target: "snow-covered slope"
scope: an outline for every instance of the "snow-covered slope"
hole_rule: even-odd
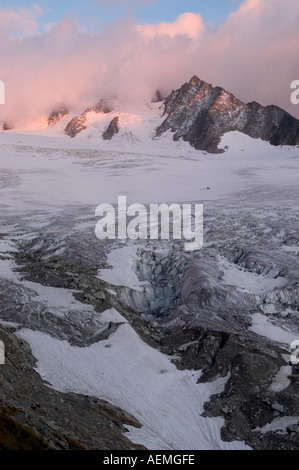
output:
[[[279,186],[280,190],[297,185],[296,169],[298,164],[296,147],[274,147],[258,139],[253,139],[238,132],[227,133],[222,139],[220,145],[226,148],[226,153],[219,155],[213,155],[193,149],[187,142],[181,141],[174,142],[170,131],[155,138],[155,130],[162,121],[160,103],[154,103],[141,109],[106,113],[88,113],[89,126],[73,139],[64,134],[65,118],[54,126],[48,126],[45,119],[43,127],[37,130],[28,128],[0,133],[1,155],[1,175],[3,191],[1,201],[3,205],[20,207],[58,206],[69,204],[90,204],[97,205],[103,202],[116,203],[118,195],[126,195],[129,202],[151,203],[162,202],[203,201],[229,197],[237,192],[257,186]],[[102,140],[102,134],[115,115],[119,116],[119,132],[109,141]]]

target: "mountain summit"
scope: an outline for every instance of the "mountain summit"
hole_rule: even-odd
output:
[[[189,142],[193,147],[199,150],[205,150],[212,153],[220,153],[225,150],[218,148],[221,138],[226,133],[232,131],[238,131],[248,135],[253,138],[259,138],[269,142],[273,145],[299,145],[299,121],[288,113],[277,106],[272,105],[264,107],[257,102],[245,103],[241,101],[221,87],[215,87],[201,80],[197,76],[193,76],[190,81],[177,90],[172,92],[164,101],[164,115],[168,115],[156,131],[157,137],[169,130],[174,132],[173,140],[182,139]]]
[[[87,108],[82,114],[78,116],[73,118],[67,125],[65,129],[65,133],[69,136],[73,138],[80,132],[88,127],[87,120],[89,113],[94,113],[98,114],[102,113],[106,114],[110,113],[112,109],[110,107],[107,100],[101,99],[95,106]]]

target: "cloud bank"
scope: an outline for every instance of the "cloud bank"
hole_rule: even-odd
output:
[[[299,108],[290,103],[291,82],[299,78],[298,46],[299,42],[299,23],[298,0],[245,0],[237,11],[230,14],[225,23],[214,29],[204,24],[200,15],[188,12],[180,16],[172,23],[162,23],[155,25],[141,25],[133,18],[117,20],[97,34],[90,34],[81,30],[72,20],[67,19],[49,27],[47,31],[41,34],[37,32],[37,17],[40,13],[38,7],[25,11],[0,10],[0,50],[1,56],[0,79],[6,84],[6,105],[0,107],[1,119],[14,122],[47,114],[58,104],[63,103],[78,110],[91,105],[101,98],[117,97],[127,103],[144,103],[150,100],[157,89],[166,94],[179,87],[194,75],[214,85],[222,86],[246,102],[255,100],[264,105],[273,104],[280,106],[299,118]]]

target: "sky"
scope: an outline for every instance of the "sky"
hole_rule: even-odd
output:
[[[257,101],[264,105],[275,104],[299,118],[299,106],[291,103],[291,82],[299,79],[299,0],[89,0],[84,2],[75,0],[54,1],[0,0],[0,78],[5,84],[5,105],[0,106],[0,119],[12,124],[22,120],[47,114],[62,102],[71,108],[81,109],[93,105],[100,99],[118,99],[131,104],[148,102],[158,88],[165,96],[195,75],[215,86],[222,86],[245,102]]]
[[[114,21],[118,18],[129,16],[133,16],[142,24],[146,23],[155,24],[162,22],[172,22],[181,14],[188,12],[200,13],[204,21],[212,24],[216,26],[225,20],[229,13],[239,6],[243,0],[129,0],[88,0],[83,2],[76,0],[45,0],[37,2],[33,2],[29,0],[0,0],[0,8],[14,10],[22,9],[29,10],[33,5],[37,5],[41,9],[38,21],[38,28],[40,32],[48,25],[62,20],[67,17],[71,17],[80,25],[90,32],[94,32],[99,31],[101,27]]]

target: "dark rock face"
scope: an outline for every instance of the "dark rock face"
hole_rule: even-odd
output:
[[[112,111],[112,108],[107,100],[101,99],[94,107],[90,108],[91,113],[92,112],[99,113],[103,113],[107,114]],[[88,112],[88,110],[84,111],[87,112]]]
[[[152,100],[152,103],[162,102],[164,98],[163,97],[160,91],[161,90],[156,90],[155,94]]]
[[[119,120],[119,117],[117,116],[113,118],[105,132],[103,134],[103,139],[106,140],[111,140],[114,135],[119,132],[118,124]]]
[[[112,111],[112,109],[106,100],[101,99],[94,107],[88,108],[80,115],[72,119],[68,124],[65,129],[65,133],[72,138],[82,131],[87,128],[87,119],[88,113],[92,112],[99,113],[104,113],[106,114]]]
[[[4,122],[2,128],[3,132],[4,131],[12,130],[13,128],[14,127],[10,124],[6,122]]]
[[[299,121],[280,108],[273,105],[264,107],[256,102],[246,104],[239,100],[233,95],[220,87],[214,87],[194,76],[189,83],[185,83],[180,89],[172,92],[164,101],[166,119],[156,131],[158,136],[170,129],[174,134],[174,140],[185,139],[195,148],[201,150],[206,150],[212,153],[220,153],[224,151],[218,148],[221,138],[226,132],[239,131],[255,138],[260,138],[274,145],[297,145],[299,141]]]
[[[51,126],[55,125],[58,122],[65,116],[69,113],[69,110],[63,105],[62,105],[51,112],[48,118],[48,125]]]

